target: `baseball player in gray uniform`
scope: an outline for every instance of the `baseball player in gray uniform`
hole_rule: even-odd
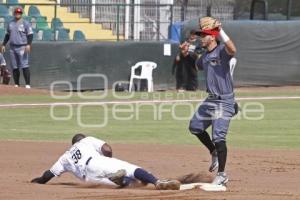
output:
[[[10,53],[11,63],[13,71],[13,78],[15,83],[15,87],[19,87],[20,83],[19,81],[20,73],[19,69],[23,69],[23,75],[25,80],[26,88],[30,88],[30,81],[29,60],[28,62],[29,57],[29,53],[31,48],[31,44],[33,39],[33,31],[30,23],[22,18],[23,11],[21,7],[17,7],[14,11],[14,19],[8,24],[5,37],[1,49],[2,54],[5,50],[6,45],[10,40]]]
[[[94,137],[87,137],[83,134],[76,134],[72,139],[72,145],[55,163],[49,170],[45,171],[41,177],[34,178],[31,182],[35,183],[44,184],[54,177],[62,174],[66,172],[70,172],[83,181],[105,185],[111,186],[124,187],[128,186],[139,181],[145,185],[149,183],[154,185],[157,190],[178,190],[180,187],[180,182],[176,180],[159,180],[150,173],[138,166],[112,157],[112,149],[107,143]]]
[[[211,30],[202,29],[196,33],[200,36],[202,45],[206,50],[196,64],[199,69],[204,71],[204,75],[206,79],[206,84],[208,96],[195,113],[190,122],[189,128],[190,132],[196,136],[208,149],[212,156],[212,162],[208,170],[212,172],[218,169],[217,175],[211,184],[219,185],[223,185],[228,182],[228,178],[225,172],[225,167],[227,156],[226,136],[231,118],[236,114],[236,107],[233,88],[233,81],[230,72],[229,62],[236,52],[236,48],[232,40],[227,35],[221,27],[221,23],[217,19],[214,23],[216,29]],[[206,130],[210,126],[212,126],[212,140]],[[225,44],[219,44],[216,38],[218,38]]]

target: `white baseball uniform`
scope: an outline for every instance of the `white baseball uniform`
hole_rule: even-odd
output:
[[[50,170],[55,176],[59,176],[65,172],[70,172],[80,179],[85,181],[90,182],[108,185],[117,186],[106,177],[110,174],[122,169],[126,170],[126,176],[134,179],[134,173],[136,169],[140,167],[121,160],[115,158],[111,158],[103,156],[101,149],[105,142],[96,138],[92,137],[86,137],[76,143],[60,157],[56,163],[52,166]]]

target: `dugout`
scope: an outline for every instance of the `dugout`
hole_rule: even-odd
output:
[[[104,88],[104,82],[99,77],[83,78],[81,88],[78,88],[78,77],[82,74],[103,74],[107,76],[107,84],[110,89],[115,81],[125,81],[129,79],[130,69],[136,62],[149,60],[155,62],[159,65],[154,71],[154,79],[155,89],[167,89],[175,87],[175,78],[172,74],[172,67],[175,56],[178,50],[178,44],[166,42],[126,42],[34,42],[30,57],[30,61],[32,77],[32,86],[39,88],[49,88],[54,81],[68,81],[74,90],[81,89],[88,90]],[[251,86],[264,85],[269,86],[292,85],[300,85],[300,34],[298,33],[300,25],[300,21],[258,21],[242,20],[240,21],[229,21],[224,23],[224,28],[235,42],[238,50],[237,56],[238,64],[234,76],[236,86]],[[193,28],[197,28],[197,19],[184,23],[183,28],[183,35]],[[165,44],[171,44],[171,56],[164,56],[164,50]],[[61,84],[56,88],[62,90],[69,89],[69,85],[65,84]],[[9,65],[9,50],[4,55]]]

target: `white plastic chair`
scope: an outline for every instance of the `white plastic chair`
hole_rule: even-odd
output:
[[[153,92],[153,81],[152,72],[157,66],[157,64],[153,62],[145,61],[144,61],[136,63],[134,66],[131,67],[131,74],[130,79],[129,92],[133,91],[132,90],[133,84],[133,80],[136,79],[146,79],[147,81],[148,92]],[[139,67],[141,67],[141,71],[140,75],[135,74],[135,70]]]
[[[229,62],[230,70],[231,77],[233,78],[233,74],[237,63],[237,59],[233,57],[234,58],[231,58]]]

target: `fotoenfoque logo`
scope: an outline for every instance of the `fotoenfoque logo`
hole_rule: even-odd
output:
[[[108,79],[106,75],[102,74],[82,74],[77,79],[77,84],[75,89],[70,81],[54,81],[50,86],[50,91],[51,97],[57,101],[51,104],[50,109],[50,117],[56,121],[67,121],[76,119],[77,125],[81,127],[90,128],[101,128],[107,126],[111,120],[123,121],[144,120],[145,116],[145,110],[147,110],[147,120],[164,120],[171,119],[175,121],[188,121],[192,118],[194,114],[197,115],[197,111],[200,105],[205,106],[211,107],[207,112],[207,116],[197,116],[202,118],[202,120],[211,120],[219,118],[230,119],[231,117],[228,113],[228,108],[221,104],[212,104],[203,100],[208,96],[204,91],[190,92],[176,92],[172,91],[156,92],[136,92],[133,90],[129,93],[126,87],[124,92],[118,92],[114,90],[118,84],[129,85],[127,81],[119,81],[112,84],[111,90],[109,90]],[[255,121],[264,119],[265,108],[263,103],[254,101],[239,102],[240,111],[234,116],[232,120],[251,120]],[[81,89],[84,81],[91,78],[96,79],[105,87],[99,92],[85,92]],[[59,88],[64,88],[64,92],[59,92]],[[91,114],[94,116],[91,121]]]

